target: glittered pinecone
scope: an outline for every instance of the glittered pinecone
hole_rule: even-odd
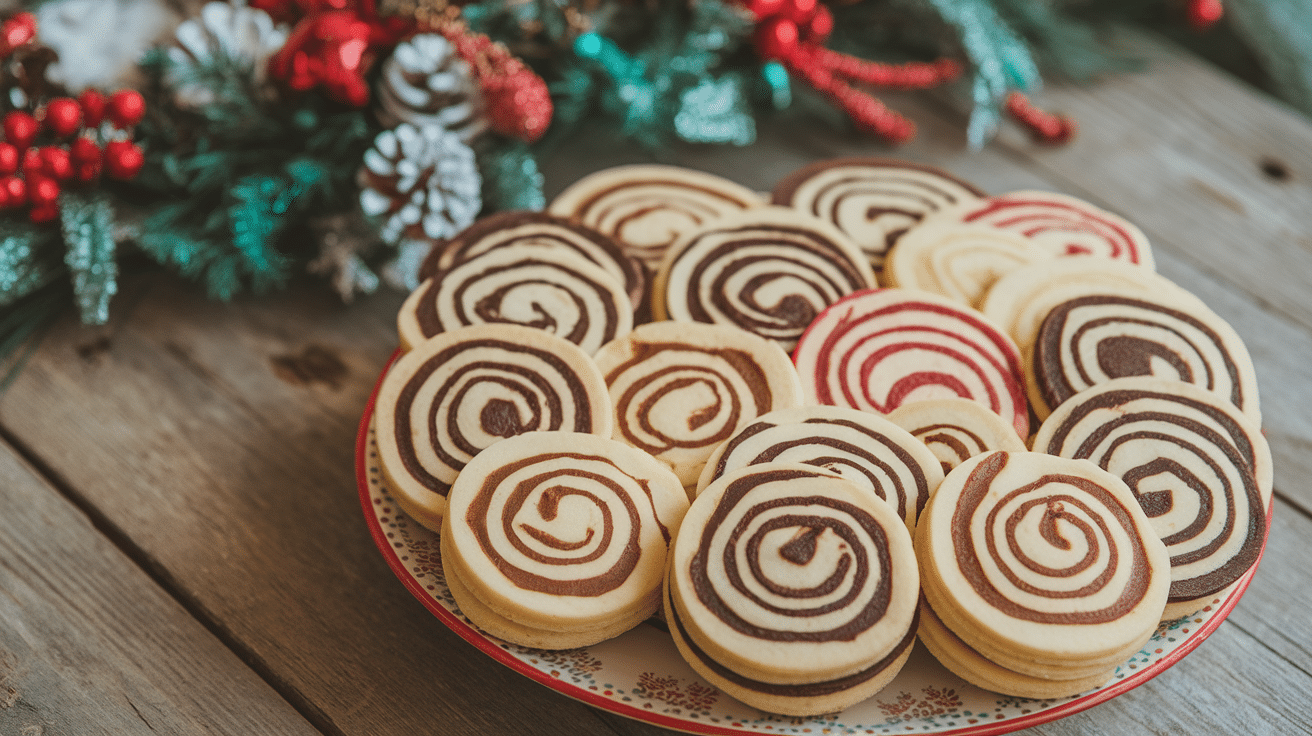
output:
[[[169,77],[180,105],[203,106],[214,102],[214,91],[208,85],[194,81],[193,69],[221,58],[226,58],[252,70],[253,80],[261,86],[267,78],[268,58],[286,43],[288,32],[286,26],[278,26],[265,11],[243,5],[217,1],[207,3],[202,7],[199,16],[181,23],[175,31],[177,45],[167,50],[173,68]]]
[[[443,36],[436,34],[421,34],[397,45],[393,53],[384,63],[376,94],[379,120],[390,127],[404,122],[420,127],[434,125],[451,130],[467,142],[488,128],[489,122],[479,88],[472,76],[469,65],[457,55],[455,46]]]
[[[360,204],[365,213],[382,221],[380,232],[383,240],[394,246],[409,240],[436,239],[447,238],[472,223],[481,208],[481,178],[472,149],[455,134],[439,126],[417,127],[403,122],[393,130],[383,132],[375,140],[373,148],[366,152],[360,176]]]

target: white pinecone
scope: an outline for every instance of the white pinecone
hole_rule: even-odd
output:
[[[257,85],[263,85],[267,77],[268,59],[286,44],[288,33],[287,27],[276,25],[266,11],[248,7],[241,1],[234,3],[216,1],[205,3],[197,17],[181,23],[175,31],[176,45],[167,50],[175,69],[170,76],[179,104],[200,107],[214,102],[214,91],[203,84],[185,82],[186,71],[200,64],[209,63],[220,54],[250,69]]]
[[[470,68],[455,52],[454,46],[440,34],[421,34],[399,44],[384,63],[376,92],[379,121],[390,127],[404,122],[419,127],[437,125],[452,131],[468,142],[488,128],[489,123],[478,86],[473,80]]]
[[[382,221],[380,233],[384,241],[396,247],[406,240],[441,239],[452,236],[472,223],[481,208],[481,178],[472,149],[455,134],[439,126],[418,127],[403,123],[378,135],[372,148],[366,152],[360,175],[360,204],[365,213]]]

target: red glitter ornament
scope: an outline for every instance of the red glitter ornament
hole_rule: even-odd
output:
[[[144,164],[144,153],[140,147],[128,141],[112,141],[106,144],[104,154],[104,167],[107,174],[115,179],[129,180],[135,177]]]
[[[145,113],[145,101],[140,93],[130,89],[115,91],[109,98],[106,110],[106,114],[112,124],[121,129],[129,128],[139,123]]]
[[[62,138],[70,136],[76,133],[82,122],[82,109],[78,102],[70,98],[57,98],[50,101],[46,107],[44,122],[45,127],[57,137]]]
[[[39,130],[39,124],[33,116],[27,113],[19,111],[13,111],[5,115],[3,119],[3,127],[5,140],[20,149],[26,149],[34,142]]]
[[[0,142],[0,175],[7,176],[17,173],[21,159],[18,149],[12,144],[5,142]]]
[[[102,93],[93,89],[86,89],[78,96],[78,102],[81,108],[83,121],[88,128],[97,128],[103,120],[108,101],[107,97]]]
[[[550,125],[554,109],[545,81],[501,44],[492,42],[486,35],[469,32],[461,22],[450,22],[433,29],[448,39],[455,48],[457,55],[469,65],[487,104],[490,127],[497,133],[531,142],[538,140]]]
[[[1013,118],[1030,132],[1032,137],[1039,142],[1056,145],[1071,142],[1077,131],[1077,125],[1072,118],[1047,112],[1036,106],[1023,93],[1013,92],[1007,98],[1005,108]]]

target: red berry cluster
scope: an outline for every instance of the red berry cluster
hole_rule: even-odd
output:
[[[826,96],[848,114],[858,126],[896,143],[904,142],[914,135],[915,125],[871,95],[852,86],[856,83],[891,89],[921,89],[938,85],[956,78],[962,71],[961,63],[947,58],[928,63],[886,64],[851,57],[825,48],[823,44],[833,30],[834,20],[830,11],[816,0],[742,0],[757,21],[754,40],[759,55],[765,59],[779,62],[789,71]]]
[[[0,209],[17,209],[27,204],[32,222],[47,222],[58,216],[58,199],[63,187],[69,183],[87,184],[96,181],[103,173],[115,179],[126,180],[135,177],[144,163],[143,150],[131,141],[130,129],[140,121],[145,111],[144,98],[135,90],[122,90],[107,96],[95,90],[86,90],[77,99],[62,97],[50,100],[33,114],[21,111],[8,112],[3,118],[3,140],[0,144]],[[101,127],[106,120],[110,127]]]

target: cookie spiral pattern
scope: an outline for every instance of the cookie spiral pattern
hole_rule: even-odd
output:
[[[380,385],[376,416],[380,454],[385,475],[403,507],[422,522],[440,523],[450,485],[465,464],[482,450],[507,437],[537,430],[558,430],[609,435],[612,427],[610,402],[601,376],[587,354],[571,343],[536,329],[516,325],[492,324],[450,331],[425,341],[399,359]]]
[[[770,341],[720,325],[685,324],[665,321],[643,325],[624,338],[608,344],[595,357],[608,386],[615,413],[615,437],[669,463],[687,487],[695,485],[704,464],[714,448],[732,436],[744,424],[774,409],[800,406],[800,385],[786,354]]]
[[[1139,376],[1155,376],[1195,384],[1224,397],[1260,425],[1255,373],[1247,349],[1233,329],[1212,311],[1195,308],[1188,313],[1175,304],[1157,301],[1151,296],[1092,295],[1069,300],[1055,307],[1042,322],[1034,346],[1031,364],[1036,412],[1042,419],[1050,410],[1080,391],[1116,378]]]
[[[541,329],[578,345],[588,354],[594,354],[603,344],[631,330],[634,310],[621,282],[592,262],[570,249],[498,248],[468,258],[426,280],[406,300],[399,312],[398,327],[403,345],[409,347],[433,335],[463,326],[491,323],[511,323]]]
[[[909,432],[929,449],[939,459],[944,475],[969,458],[996,450],[1019,452],[1027,450],[1025,443],[1017,434],[1013,426],[979,404],[965,399],[953,398],[921,401],[903,405],[887,416],[888,420]]]
[[[1034,650],[1037,658],[1080,655],[1086,663],[1104,655],[1123,660],[1153,632],[1163,610],[1169,581],[1169,560],[1134,497],[1119,479],[1086,463],[1035,453],[996,452],[970,459],[948,475],[917,526],[917,554],[921,562],[927,600],[942,620],[964,640],[981,638],[1017,657]]]
[[[773,204],[791,206],[832,223],[858,243],[876,269],[882,265],[888,252],[906,232],[934,212],[977,200],[985,193],[973,185],[936,168],[905,161],[874,158],[846,158],[819,162],[803,168],[780,181],[772,195]]]
[[[910,528],[914,528],[916,517],[943,478],[941,467],[932,453],[905,430],[875,414],[834,406],[814,406],[770,412],[745,427],[718,449],[708,462],[698,483],[700,491],[728,472],[752,465],[774,462],[800,463],[825,469],[844,477],[888,503]]]
[[[580,179],[555,198],[549,207],[551,214],[574,219],[621,242],[626,253],[655,269],[660,263],[668,247],[684,234],[720,217],[765,204],[756,193],[730,180],[700,171],[661,165],[633,165],[607,169]]]
[[[1024,190],[986,197],[955,210],[943,212],[943,216],[968,224],[986,225],[1016,232],[1031,238],[1045,247],[1055,256],[1093,256],[1135,264],[1147,268],[1153,268],[1153,260],[1148,239],[1138,227],[1121,217],[1077,198],[1051,192]]]
[[[671,571],[671,595],[675,610],[690,638],[728,668],[768,683],[806,683],[841,677],[865,670],[897,647],[913,621],[919,587],[909,533],[890,508],[854,487],[850,482],[817,469],[789,463],[772,463],[748,467],[723,477],[694,502],[676,543]]]
[[[837,302],[816,319],[796,346],[794,359],[810,403],[837,405],[885,414],[916,400],[958,397],[974,400],[1013,424],[1019,436],[1028,436],[1028,417],[1020,359],[1014,343],[975,311],[941,296],[912,290],[884,289],[860,292]]]
[[[683,489],[667,469],[636,451],[612,440],[589,435],[538,432],[509,439],[492,454],[480,456],[463,471],[450,492],[450,513],[442,531],[451,544],[444,547],[444,565],[455,567],[469,594],[521,627],[533,626],[566,632],[605,628],[617,618],[629,624],[657,609],[668,547],[688,506]]]
[[[1044,248],[1027,237],[1001,229],[952,223],[930,223],[911,228],[889,253],[884,265],[883,282],[887,286],[921,289],[942,295],[964,304],[978,308],[991,287],[1004,275],[1035,262],[1046,260],[1052,257]]]
[[[785,208],[770,207],[720,219],[688,235],[672,247],[653,284],[653,315],[681,321],[728,324],[777,342],[785,350],[791,351],[800,335],[822,310],[847,294],[876,286],[872,269],[859,250],[847,237],[826,223]]]
[[[602,268],[622,284],[634,306],[645,298],[646,280],[641,264],[623,253],[619,245],[610,237],[578,223],[544,213],[523,211],[507,211],[483,217],[451,239],[433,249],[420,267],[419,278],[426,279],[451,268],[461,261],[489,251],[512,246],[516,247],[553,248],[573,251]]]
[[[1132,490],[1171,556],[1170,605],[1201,603],[1230,586],[1258,560],[1266,532],[1266,511],[1271,492],[1269,449],[1259,429],[1222,398],[1192,386],[1151,379],[1128,378],[1114,381],[1079,394],[1046,420],[1036,437],[1035,450],[1065,457],[1086,459],[1123,479]]]

